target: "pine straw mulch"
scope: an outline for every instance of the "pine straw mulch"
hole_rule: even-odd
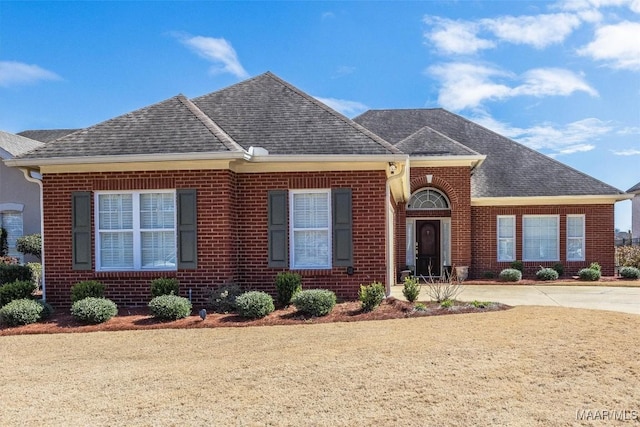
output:
[[[174,321],[166,322],[160,321],[151,316],[146,307],[130,308],[120,308],[118,315],[104,323],[95,325],[87,325],[79,322],[70,315],[68,310],[59,309],[47,320],[33,324],[17,327],[0,326],[0,336],[31,334],[44,334],[154,329],[176,329],[263,326],[307,324],[338,322],[348,322],[405,318],[507,310],[513,307],[499,303],[489,303],[484,307],[476,307],[466,302],[456,301],[451,308],[442,308],[437,302],[421,302],[425,306],[422,310],[414,308],[416,304],[390,297],[385,299],[378,308],[370,312],[364,312],[361,308],[361,303],[356,301],[338,303],[328,315],[321,317],[311,317],[303,315],[292,306],[278,309],[264,318],[252,320],[243,318],[233,313],[224,314],[208,313],[203,321],[196,310],[190,317]]]

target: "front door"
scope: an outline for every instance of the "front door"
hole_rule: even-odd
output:
[[[441,272],[440,228],[440,220],[416,220],[416,275],[433,276],[440,276]]]

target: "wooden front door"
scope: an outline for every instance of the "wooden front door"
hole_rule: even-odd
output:
[[[416,220],[416,274],[419,275],[429,276],[430,273],[433,276],[441,276],[441,261],[440,238],[440,220]]]

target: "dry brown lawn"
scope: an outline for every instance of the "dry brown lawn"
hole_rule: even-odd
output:
[[[299,426],[452,426],[489,425],[528,426],[605,425],[611,423],[575,420],[579,410],[640,411],[640,316],[610,312],[548,307],[517,307],[508,311],[363,322],[236,328],[185,329],[0,336],[0,358],[3,374],[0,383],[0,425],[128,425]],[[636,419],[619,425],[639,425]]]

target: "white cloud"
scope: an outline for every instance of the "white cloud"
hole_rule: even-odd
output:
[[[584,11],[594,11],[599,13],[599,9],[610,7],[627,7],[632,11],[636,13],[640,13],[640,0],[563,0],[558,2],[555,6],[557,8],[568,11],[572,11],[580,13]]]
[[[624,150],[611,150],[613,154],[620,156],[634,156],[639,155],[640,157],[640,150],[636,149],[626,149]]]
[[[568,96],[575,92],[585,92],[595,97],[598,93],[586,83],[583,78],[568,70],[554,68],[529,70],[519,77],[497,68],[484,65],[468,63],[448,63],[430,67],[427,72],[440,81],[438,102],[445,108],[457,111],[469,108],[476,108],[486,101],[496,101],[523,95],[539,97],[548,96]],[[511,80],[523,80],[521,84],[509,85],[505,83],[494,81],[500,78]]]
[[[577,51],[581,55],[591,57],[592,59],[605,62],[608,66],[618,69],[626,69],[634,71],[640,71],[640,23],[636,22],[625,21],[617,24],[600,27],[596,31],[594,40],[583,48]]]
[[[515,140],[533,149],[542,151],[553,157],[557,156],[589,151],[596,148],[594,141],[607,134],[611,133],[613,128],[605,122],[595,118],[589,118],[570,123],[563,126],[551,123],[545,123],[528,128],[522,128],[514,127],[496,120],[487,114],[472,118],[474,121],[500,134]]]
[[[500,39],[515,44],[523,44],[530,45],[538,49],[541,49],[549,45],[562,42],[574,29],[580,26],[581,22],[579,18],[573,14],[563,13],[555,14],[544,14],[532,16],[508,16],[491,19],[484,19],[479,22]]]
[[[369,109],[369,107],[359,102],[332,98],[314,97],[319,101],[325,104],[331,108],[337,111],[346,116],[350,117],[354,117],[359,114],[360,114]]]
[[[215,38],[199,36],[178,36],[179,41],[189,48],[201,57],[215,64],[210,69],[212,74],[228,73],[242,79],[250,77],[240,63],[235,50],[229,42],[223,38]]]
[[[0,61],[0,86],[7,87],[19,85],[32,84],[44,80],[61,80],[61,77],[55,73],[42,68],[37,65],[31,65],[14,61]]]
[[[495,42],[477,37],[479,26],[475,23],[467,21],[459,21],[436,17],[425,17],[424,22],[435,27],[430,31],[424,34],[436,48],[446,54],[473,54],[480,50],[495,47]]]

